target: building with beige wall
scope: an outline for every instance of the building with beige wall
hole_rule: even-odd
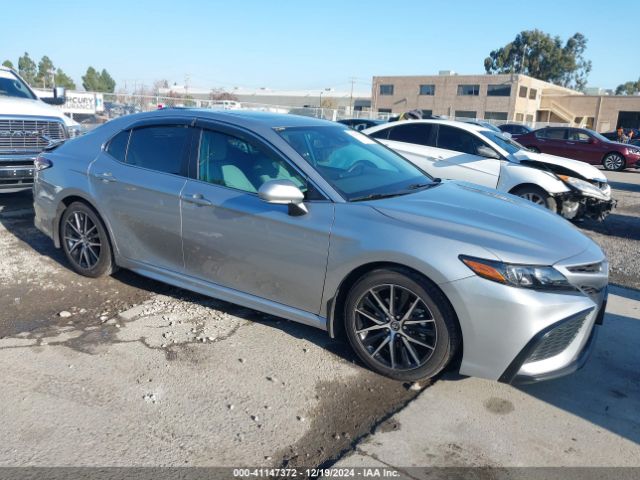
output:
[[[585,95],[580,92],[559,86],[524,75],[516,74],[486,75],[459,75],[446,71],[438,75],[422,76],[373,76],[372,87],[372,109],[380,113],[399,113],[414,109],[421,109],[424,115],[441,115],[453,118],[473,118],[489,120],[498,123],[510,121],[534,125],[559,123],[594,128],[600,131],[612,130],[621,123],[626,127],[638,127],[640,123],[640,96],[629,96]]]

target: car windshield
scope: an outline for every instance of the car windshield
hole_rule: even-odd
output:
[[[399,155],[372,139],[356,131],[339,126],[329,127],[293,127],[276,129],[280,136],[326,179],[347,201],[369,200],[406,194],[435,185],[432,178]]]
[[[485,130],[480,132],[484,137],[490,140],[496,144],[508,153],[513,154],[521,150],[526,150],[522,145],[511,139],[506,137],[502,133],[498,133],[491,130]]]
[[[36,98],[31,92],[25,84],[10,71],[0,70],[0,96],[32,99]]]

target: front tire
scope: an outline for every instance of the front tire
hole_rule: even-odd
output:
[[[115,268],[112,251],[106,229],[102,221],[94,210],[82,202],[73,202],[63,213],[60,224],[60,239],[65,255],[73,270],[84,276],[95,278],[111,274]]]
[[[603,159],[602,164],[605,169],[609,171],[619,171],[624,170],[626,166],[626,162],[624,157],[620,153],[611,152],[606,155]]]
[[[433,377],[444,369],[456,353],[460,340],[460,335],[455,313],[442,293],[431,282],[408,270],[381,269],[370,272],[354,284],[346,298],[344,314],[346,333],[351,346],[362,361],[375,372],[399,381],[416,381]]]
[[[511,193],[548,209],[557,214],[557,202],[550,194],[543,189],[534,185],[526,185],[519,187],[511,192]]]

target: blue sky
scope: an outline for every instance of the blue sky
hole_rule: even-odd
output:
[[[522,30],[537,28],[565,39],[579,30],[589,39],[586,55],[594,63],[588,84],[608,88],[640,76],[636,55],[639,27],[633,4],[620,4],[626,15],[606,0],[469,0],[447,1],[425,0],[321,0],[239,0],[231,1],[209,0],[138,0],[99,2],[60,0],[54,2],[23,0],[2,3],[2,27],[0,31],[0,62],[7,58],[15,63],[25,50],[37,61],[46,54],[79,84],[88,65],[109,70],[120,87],[162,79],[182,84],[188,74],[191,86],[204,88],[242,86],[281,89],[349,88],[349,77],[357,77],[356,90],[368,91],[372,75],[404,75],[433,74],[446,68],[462,74],[482,73],[484,59],[490,51],[510,41]]]

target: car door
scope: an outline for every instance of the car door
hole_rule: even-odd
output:
[[[136,125],[114,136],[107,144],[104,150],[90,166],[89,175],[92,188],[100,209],[111,229],[119,254],[128,259],[173,271],[183,271],[180,220],[180,193],[186,182],[189,140],[192,131],[184,120],[177,119]]]
[[[448,125],[438,124],[435,153],[435,161],[433,165],[433,175],[437,177],[466,181],[493,188],[497,187],[501,165],[501,160],[496,158],[488,158],[478,154],[480,147],[484,147],[497,152],[472,133],[460,128]]]
[[[579,129],[569,129],[567,144],[567,157],[590,163],[599,164],[602,159],[603,153],[601,153],[596,139],[583,130]]]
[[[568,132],[568,128],[561,128],[549,127],[536,132],[537,142],[539,148],[542,153],[561,156],[566,156],[568,144],[567,145]]]
[[[183,249],[187,274],[208,282],[312,313],[319,313],[329,247],[329,235],[334,216],[334,204],[323,198],[305,178],[273,148],[250,133],[203,122],[199,131],[191,161],[190,175],[181,198]],[[289,179],[306,191],[308,213],[297,216],[290,214],[287,205],[269,204],[259,198],[257,193],[262,183],[275,179]]]
[[[434,124],[430,123],[414,122],[408,121],[406,122],[400,122],[393,126],[386,129],[373,132],[371,136],[377,139],[412,162],[431,175],[435,175],[434,168],[434,163],[436,160],[436,152],[434,148],[435,142],[435,135],[436,129]]]

